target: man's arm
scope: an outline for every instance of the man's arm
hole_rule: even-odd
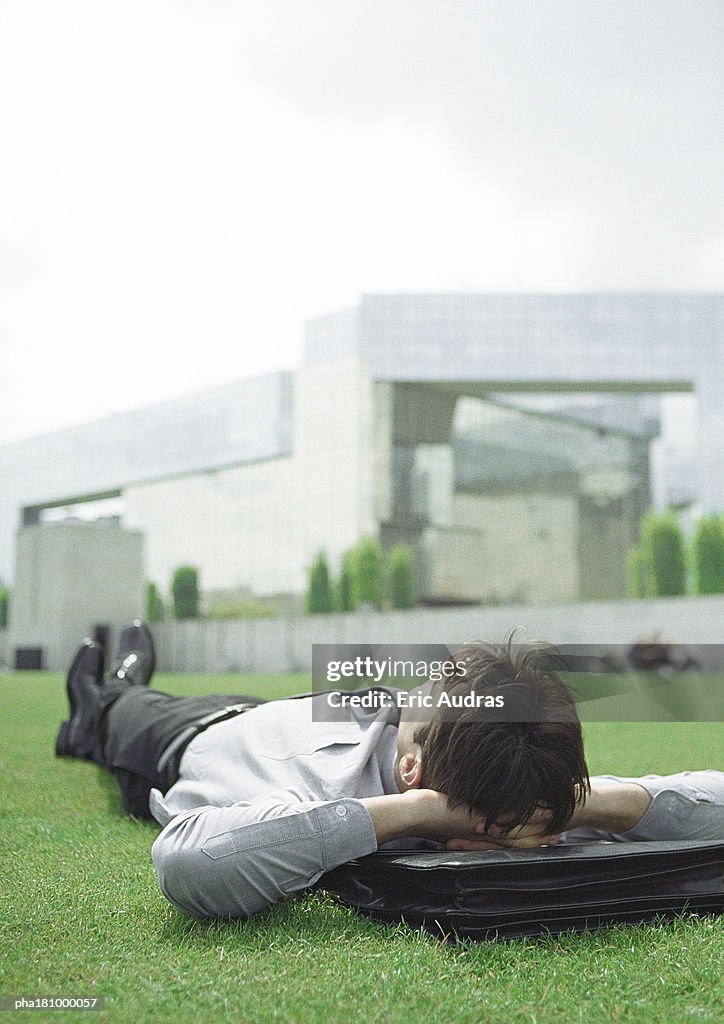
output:
[[[626,781],[598,780],[594,778],[591,782],[591,788],[584,801],[580,801],[572,817],[566,827],[566,831],[582,828],[608,833],[624,833],[635,827],[643,817],[651,803],[651,796],[642,785]],[[525,825],[507,832],[503,825],[493,825],[486,836],[481,839],[451,839],[446,844],[448,849],[467,850],[495,849],[500,847],[523,848],[554,844],[559,837],[549,834],[546,825],[546,812],[542,809]]]
[[[447,843],[448,849],[477,850],[504,847],[533,847],[556,841],[548,832],[546,811],[539,812],[527,825],[508,833],[495,824],[484,837],[485,820],[464,806],[451,809],[444,794],[429,790],[412,789],[404,793],[360,799],[304,802],[293,792],[277,794],[257,803],[220,807],[202,807],[180,814],[167,825],[152,847],[152,855],[162,891],[180,910],[195,916],[247,917],[311,885],[325,872],[345,862],[374,852],[380,844],[411,837],[428,838]],[[592,827],[613,831],[629,829],[644,813],[651,799],[642,787],[628,783],[600,788],[595,787],[568,827]]]
[[[640,842],[676,840],[719,841],[724,839],[724,773],[712,770],[688,771],[667,776],[649,775],[634,779],[611,776],[592,777],[590,793],[584,803],[580,803],[566,827],[566,842],[586,842],[599,839]],[[447,844],[448,849],[480,850],[504,846],[517,847],[548,845],[558,840],[556,836],[545,836],[545,812],[541,811],[527,825],[508,833],[494,825],[482,840],[451,839]]]
[[[327,802],[303,802],[293,793],[281,793],[257,803],[224,807],[202,807],[180,814],[168,824],[153,845],[152,855],[162,891],[180,910],[195,916],[247,917],[292,894],[310,886],[325,872],[349,860],[374,852],[381,843],[414,836],[444,841],[450,837],[473,838],[483,826],[480,816],[471,815],[466,807],[449,809],[445,795],[429,790],[411,790],[405,793],[361,799],[344,799]]]
[[[579,805],[567,826],[568,831],[575,828],[589,828],[604,832],[621,833],[629,831],[641,820],[651,804],[651,797],[644,787],[634,783],[621,781],[613,783],[608,781],[602,783],[593,778],[590,793],[584,803]]]
[[[451,810],[444,794],[429,789],[412,789],[400,794],[367,798],[360,801],[367,811],[373,824],[378,844],[411,837],[432,839],[442,842],[454,838],[474,840],[484,828],[484,818],[463,805]]]
[[[304,801],[294,792],[272,794],[260,802],[222,807],[200,807],[178,815],[165,827],[152,846],[152,857],[162,891],[170,901],[185,913],[201,917],[247,917],[316,882],[320,875],[346,861],[373,852],[378,844],[370,816],[358,800]]]

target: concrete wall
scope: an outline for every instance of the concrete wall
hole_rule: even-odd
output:
[[[320,548],[325,550],[335,571],[344,551],[355,543],[361,535],[375,532],[373,467],[374,423],[373,385],[367,369],[357,356],[348,356],[322,363],[313,363],[300,369],[295,379],[293,453],[293,500],[292,517],[295,555],[290,566],[290,591],[304,593],[307,583],[307,570]]]
[[[295,551],[293,529],[292,458],[286,457],[206,473],[131,487],[125,491],[126,507],[123,520],[125,526],[143,532],[145,537],[147,578],[154,581],[165,596],[169,588],[173,570],[184,563],[200,567],[203,591],[231,588],[248,588],[259,594],[273,594],[291,589],[290,567]]]
[[[43,648],[45,668],[65,670],[79,642],[85,636],[93,636],[96,626],[110,627],[110,640],[112,646],[115,632],[126,622],[144,613],[143,539],[142,534],[96,524],[59,524],[23,527],[17,534],[16,569],[6,641],[5,661],[13,666],[15,650],[20,647]]]
[[[579,572],[577,550],[578,512],[576,498],[556,495],[505,495],[495,496],[455,494],[452,501],[452,524],[448,530],[429,529],[426,534],[425,543],[431,575],[429,593],[441,597],[513,602],[517,600],[532,604],[542,604],[572,600],[578,596]]]
[[[724,619],[724,596],[714,596],[562,605],[555,607],[513,607],[450,609],[421,609],[405,612],[370,612],[281,619],[177,622],[162,623],[154,627],[161,671],[267,673],[302,670],[311,671],[312,643],[459,643],[478,640],[499,641],[514,627],[525,627],[527,638],[562,643],[629,644],[640,636],[659,632],[667,641],[691,645],[718,644],[721,640],[721,624]]]

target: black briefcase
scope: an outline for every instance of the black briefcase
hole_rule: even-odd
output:
[[[320,878],[319,887],[334,893],[343,903],[384,922],[407,921],[411,926],[424,928],[438,936],[478,939],[506,939],[584,931],[616,923],[643,923],[659,917],[672,918],[682,913],[711,914],[724,910],[724,842],[677,841],[673,842],[600,843],[519,850],[473,852],[380,852],[343,865]]]

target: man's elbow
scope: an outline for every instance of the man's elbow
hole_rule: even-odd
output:
[[[184,843],[179,835],[167,827],[156,839],[151,850],[152,858],[161,890],[165,897],[180,910],[187,914],[198,917],[214,916],[207,904],[203,890],[204,873],[203,856],[202,852]]]
[[[194,917],[207,918],[211,917],[246,918],[261,908],[251,897],[241,871],[236,871],[232,875],[204,853],[198,838],[199,823],[197,814],[171,821],[153,843],[151,853],[161,891],[168,900],[181,911]]]
[[[311,885],[323,871],[323,863],[319,834],[311,830],[300,814],[290,816],[298,831],[290,830],[290,821],[284,817],[238,824],[238,812],[229,820],[232,809],[207,807],[187,812],[173,819],[158,837],[152,847],[152,857],[162,892],[179,910],[196,917],[246,918]]]

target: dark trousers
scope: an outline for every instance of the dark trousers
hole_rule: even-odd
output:
[[[158,788],[164,793],[175,780],[173,769],[185,747],[180,748],[172,762],[159,770],[159,762],[163,754],[176,739],[189,732],[187,743],[204,728],[203,719],[232,705],[257,705],[264,702],[261,698],[240,695],[214,694],[204,696],[178,697],[144,687],[117,682],[106,684],[101,690],[98,725],[98,743],[93,753],[93,760],[114,773],[120,787],[125,811],[134,817],[151,819],[148,804],[151,788]]]

